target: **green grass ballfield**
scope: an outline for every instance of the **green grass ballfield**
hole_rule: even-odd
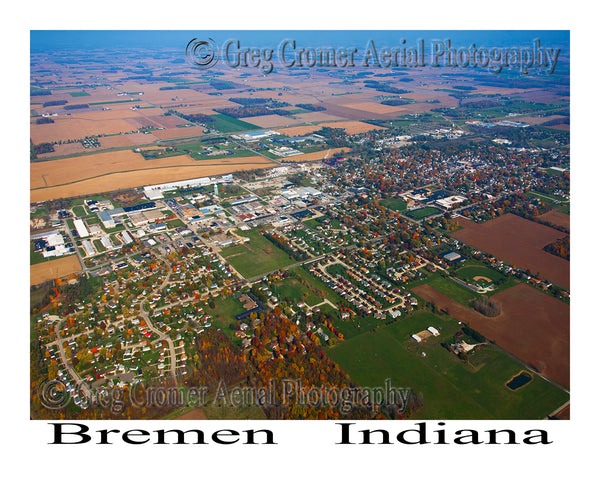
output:
[[[488,278],[493,282],[497,282],[506,277],[503,274],[495,270],[490,269],[484,266],[474,265],[468,265],[458,269],[455,276],[467,282],[473,282],[473,278],[477,276],[482,276]]]
[[[295,263],[291,257],[268,240],[256,229],[252,229],[245,231],[237,231],[237,235],[250,238],[250,242],[245,244],[224,248],[221,253],[226,259],[238,272],[246,278],[249,278],[261,275]]]
[[[440,317],[428,312],[419,312],[408,317],[402,317],[392,325],[378,329],[378,331],[365,333],[340,343],[328,350],[330,357],[356,382],[362,386],[384,386],[385,380],[389,378],[395,387],[410,387],[414,392],[422,394],[424,406],[413,415],[413,419],[541,419],[568,400],[568,394],[536,376],[531,382],[518,391],[511,391],[504,384],[522,370],[522,366],[490,345],[483,346],[469,355],[469,365],[439,345],[455,334],[459,328],[457,321],[448,316]],[[431,337],[418,344],[409,336],[431,326],[440,329],[440,337]]]

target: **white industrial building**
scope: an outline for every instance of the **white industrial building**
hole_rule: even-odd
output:
[[[88,230],[87,229],[82,219],[77,219],[75,220],[74,221],[74,225],[80,238],[84,238],[89,236]]]

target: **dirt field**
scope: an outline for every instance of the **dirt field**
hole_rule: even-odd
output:
[[[53,260],[36,264],[30,266],[30,285],[36,285],[45,281],[66,276],[81,270],[81,266],[76,255],[68,255],[70,256],[63,257]]]
[[[570,332],[569,305],[564,303],[525,284],[520,284],[491,296],[502,304],[502,312],[499,316],[491,318],[482,315],[470,308],[464,306],[427,285],[422,285],[411,289],[414,293],[426,300],[434,303],[459,321],[465,322],[485,336],[547,376],[568,387],[570,383]]]
[[[539,272],[542,277],[564,288],[570,289],[570,262],[544,251],[543,247],[566,235],[562,232],[511,214],[506,214],[482,224],[477,224],[463,218],[459,218],[459,225],[465,228],[456,232],[452,233],[452,237],[475,247],[524,269],[528,269],[535,274]]]
[[[565,227],[569,229],[570,227],[570,216],[564,213],[552,210],[538,217],[542,220],[550,222],[555,225]]]
[[[278,129],[275,131],[287,136],[302,136],[317,131],[324,127],[339,128],[344,128],[348,135],[352,135],[369,131],[385,129],[386,128],[357,121],[343,121],[341,122],[327,122],[312,126],[302,126]]]
[[[65,185],[42,188],[30,191],[30,202],[39,202],[57,198],[65,198],[89,194],[99,193],[154,184],[164,183],[192,178],[226,174],[238,171],[264,168],[277,165],[261,157],[247,157],[235,159],[226,159],[230,162],[237,160],[241,163],[217,164],[218,160],[198,162],[193,166],[178,166],[147,169],[128,172],[111,173],[94,178],[78,181]]]
[[[299,162],[310,161],[321,160],[332,156],[337,153],[348,151],[351,149],[346,147],[340,147],[342,148],[337,148],[308,153],[300,155],[296,155],[288,157],[283,160],[288,161]]]

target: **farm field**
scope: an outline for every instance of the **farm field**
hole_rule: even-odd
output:
[[[429,313],[419,312],[375,332],[364,333],[331,348],[327,352],[353,380],[363,386],[383,386],[386,379],[390,379],[394,387],[410,387],[416,394],[422,394],[423,406],[412,418],[421,419],[490,419],[543,418],[567,400],[568,395],[549,383],[537,377],[521,390],[511,391],[503,384],[522,370],[522,366],[491,346],[485,346],[469,355],[471,366],[466,364],[439,344],[458,332],[459,326],[455,320],[447,316],[441,317]],[[410,339],[411,335],[432,325],[442,332],[439,337],[431,337],[419,344]]]
[[[128,172],[109,173],[98,177],[74,182],[69,184],[30,190],[30,203],[39,202],[59,198],[65,198],[86,195],[136,187],[208,176],[222,175],[238,171],[258,169],[275,165],[262,157],[253,157],[252,161],[247,159],[244,163],[217,163],[219,160],[205,162],[192,166],[159,167]]]
[[[272,115],[266,115],[249,117],[245,117],[240,120],[252,124],[260,126],[258,127],[266,128],[279,127],[283,126],[296,125],[302,123],[302,120],[298,120],[293,117],[283,116],[274,114]]]
[[[297,136],[306,135],[319,130],[324,127],[337,128],[343,128],[348,135],[354,135],[360,133],[364,133],[373,130],[380,130],[386,128],[358,121],[341,121],[339,122],[327,122],[316,125],[305,125],[301,126],[277,129],[276,131],[281,134],[287,136]]]
[[[36,285],[52,279],[59,278],[72,274],[81,270],[81,266],[76,255],[71,255],[44,262],[38,264],[30,265],[30,285]]]
[[[569,383],[569,305],[525,284],[517,284],[490,297],[501,303],[503,312],[495,318],[486,317],[448,297],[429,285],[421,285],[411,289],[415,294],[427,301],[432,302],[458,320],[466,323],[486,337],[535,368],[543,374],[568,387]]]
[[[237,132],[251,130],[259,130],[261,127],[223,114],[219,114],[211,116],[214,119],[213,128],[222,132],[227,133]]]
[[[331,157],[336,154],[345,152],[350,150],[350,148],[344,147],[339,147],[341,148],[336,148],[321,150],[314,152],[296,155],[291,156],[285,158],[285,161],[301,162],[310,161],[320,160]]]
[[[554,210],[552,210],[538,217],[542,220],[546,221],[558,226],[562,226],[568,229],[570,228],[570,215]]]
[[[451,234],[454,238],[511,263],[535,273],[539,272],[541,276],[562,287],[568,289],[570,285],[569,261],[555,256],[543,250],[543,247],[566,235],[557,230],[511,214],[506,214],[479,225],[461,217],[458,224],[464,228]]]
[[[257,230],[248,230],[246,231],[236,231],[237,235],[250,238],[250,243],[224,248],[221,252],[222,256],[242,275],[246,278],[250,278],[270,272],[294,263],[296,262],[288,255],[269,241]]]
[[[34,199],[47,199],[95,193],[122,188],[127,188],[169,181],[227,173],[234,171],[265,167],[274,164],[268,160],[259,156],[205,160],[197,161],[187,155],[183,155],[146,160],[142,155],[131,150],[119,150],[121,151],[99,153],[70,158],[30,163],[30,184],[32,201],[42,201]],[[115,188],[106,188],[111,185]],[[107,184],[107,178],[111,179]]]

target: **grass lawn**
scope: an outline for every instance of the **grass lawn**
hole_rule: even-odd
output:
[[[225,133],[242,131],[253,130],[261,130],[261,127],[248,123],[227,115],[221,114],[211,115],[214,120],[212,127],[215,129]]]
[[[79,217],[83,217],[87,215],[87,214],[83,206],[81,205],[77,205],[72,208],[72,209],[75,216]]]
[[[315,305],[323,301],[313,293],[298,280],[294,278],[287,278],[274,283],[274,284],[271,290],[273,293],[280,301],[288,298],[289,300],[288,304],[292,304],[292,309],[296,303],[304,302],[311,306]],[[305,293],[309,293],[306,297]]]
[[[173,220],[167,221],[166,223],[169,228],[173,228],[184,227],[185,225],[185,223],[180,219],[175,219]]]
[[[235,330],[230,328],[230,324],[236,323],[235,315],[244,312],[244,308],[239,300],[232,297],[220,298],[214,299],[215,303],[215,309],[211,309],[210,307],[206,307],[206,313],[207,313],[213,316],[211,328],[219,328],[237,345],[241,345],[241,339],[235,336]]]
[[[544,417],[567,400],[568,395],[549,383],[537,377],[521,390],[512,391],[503,384],[523,369],[521,365],[490,346],[484,346],[469,355],[471,366],[440,346],[440,342],[448,339],[458,331],[459,325],[450,316],[439,317],[428,312],[418,312],[376,332],[368,332],[345,341],[329,349],[328,353],[353,380],[363,386],[383,386],[386,379],[390,379],[394,387],[410,387],[415,393],[422,393],[424,406],[412,416],[421,419],[535,419]],[[437,337],[430,337],[418,345],[409,336],[430,326],[440,329],[441,335]]]
[[[268,240],[256,229],[252,229],[245,231],[237,231],[238,235],[250,238],[250,242],[242,245],[224,248],[221,253],[243,277],[249,278],[265,274],[295,263],[295,260]]]
[[[451,298],[464,305],[469,306],[470,300],[479,296],[478,294],[462,286],[448,278],[444,278],[438,274],[432,274],[425,283],[425,284],[429,285],[437,290],[441,293]]]
[[[32,265],[43,262],[47,260],[43,255],[41,252],[35,252],[33,242],[30,242],[30,265]],[[50,257],[48,258],[52,258],[54,257]]]

